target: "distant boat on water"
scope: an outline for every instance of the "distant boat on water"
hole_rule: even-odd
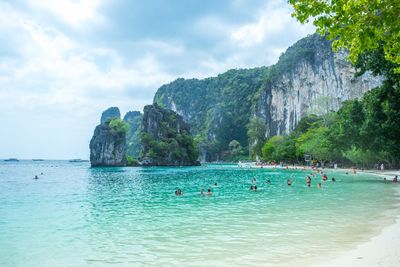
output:
[[[70,160],[69,161],[69,162],[74,163],[88,162],[88,160],[76,159],[72,159]]]
[[[15,158],[8,158],[10,159],[6,159],[3,161],[10,162],[19,162],[19,160]]]
[[[32,159],[32,161],[44,161],[44,159]]]

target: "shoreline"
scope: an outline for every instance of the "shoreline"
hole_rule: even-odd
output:
[[[400,246],[400,213],[394,219],[394,223],[386,226],[381,229],[377,235],[370,237],[368,241],[358,243],[355,248],[337,253],[336,255],[332,255],[328,258],[321,259],[321,262],[311,266],[318,267],[335,267],[340,266],[363,267],[395,267],[400,266],[400,250],[398,249]],[[395,170],[375,171],[367,170],[365,171],[359,171],[358,173],[372,174],[381,177],[392,177],[395,175],[400,175],[400,170]],[[398,195],[400,196],[400,188],[397,188]]]

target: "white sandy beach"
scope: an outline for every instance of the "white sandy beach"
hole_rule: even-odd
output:
[[[326,262],[315,265],[315,267],[335,267],[339,266],[344,267],[400,267],[400,215],[399,213],[395,223],[383,229],[380,234],[370,239],[368,242],[360,244],[354,249],[340,254],[337,258],[331,259]],[[377,174],[376,175],[389,178],[395,175],[400,175],[400,171],[385,171],[381,172],[377,171],[367,171],[365,172]],[[400,195],[400,185],[395,185],[399,187],[399,197]]]

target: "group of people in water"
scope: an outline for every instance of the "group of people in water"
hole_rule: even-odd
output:
[[[397,183],[398,181],[398,175],[395,175],[392,180],[392,182]],[[383,182],[385,182],[389,181],[388,180],[385,176],[383,180],[385,181]]]
[[[315,178],[316,174],[320,174],[322,178],[323,183],[324,182],[328,181],[328,176],[322,171],[318,169],[315,170],[316,173],[313,172],[306,176],[305,181],[307,187],[311,187],[312,179],[311,177]],[[257,179],[254,177],[253,179],[252,177],[250,189],[252,191],[256,191],[258,190],[257,183]],[[212,196],[212,192],[211,188],[208,188],[207,192],[203,189],[200,190],[200,195],[203,196]],[[181,196],[182,194],[182,190],[178,188],[177,188],[175,192],[176,197],[177,196]],[[292,186],[293,182],[293,180],[291,179],[287,179],[287,184],[288,186]],[[317,186],[319,190],[320,189],[322,188],[322,182],[318,182]],[[267,178],[266,183],[268,185],[272,184],[270,178]],[[335,183],[336,181],[335,177],[331,177],[331,182]],[[218,187],[217,181],[216,183],[215,181],[214,186],[214,187]],[[396,182],[397,180],[397,175],[396,177]]]

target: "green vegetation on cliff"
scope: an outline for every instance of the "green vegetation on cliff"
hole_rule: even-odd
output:
[[[279,59],[278,63],[270,67],[230,70],[218,76],[201,80],[195,79],[178,79],[168,84],[161,86],[154,97],[154,102],[163,107],[177,111],[191,127],[191,132],[195,135],[200,147],[203,156],[202,160],[208,161],[221,160],[230,160],[229,143],[234,140],[238,141],[242,148],[242,157],[250,152],[252,157],[260,153],[264,138],[255,138],[251,135],[265,136],[265,121],[261,119],[258,124],[264,125],[264,127],[256,127],[255,123],[250,120],[255,111],[256,104],[260,97],[260,92],[269,90],[271,83],[278,82],[280,78],[288,74],[292,76],[303,63],[308,63],[312,66],[316,67],[328,58],[333,58],[331,43],[321,36],[314,34],[300,40],[288,49]]]
[[[149,105],[144,108],[144,113],[143,117],[141,138],[142,150],[142,157],[144,165],[169,166],[196,165],[199,154],[197,147],[190,133],[187,124],[182,120],[181,116],[170,110],[165,109],[155,104],[153,105]]]
[[[328,114],[323,117],[318,117],[314,115],[304,118],[299,124],[295,131],[288,136],[275,136],[266,141],[262,149],[262,158],[267,161],[302,161],[304,154],[311,154],[315,160],[322,162],[328,161],[358,164],[366,167],[370,167],[379,162],[384,163],[392,167],[400,167],[400,88],[386,83],[381,87],[366,93],[362,100],[349,100],[335,113]]]

